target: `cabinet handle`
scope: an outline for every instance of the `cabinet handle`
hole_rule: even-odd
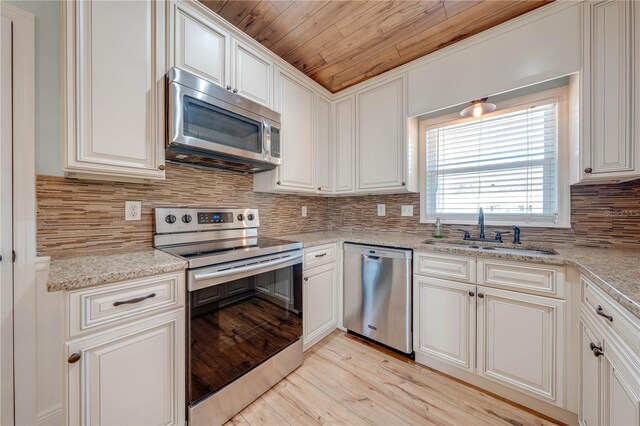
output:
[[[592,171],[593,171],[591,167],[588,167],[584,169],[584,172],[588,174],[592,173]]]
[[[277,181],[276,183],[277,185],[281,185],[281,181]]]
[[[308,277],[304,277],[304,281],[308,281]]]
[[[327,253],[325,251],[324,253],[318,254],[315,255],[316,258],[320,258],[326,256]]]
[[[603,309],[600,305],[598,305],[596,311],[597,315],[601,316],[607,319],[611,322],[613,322],[613,318],[612,316],[605,313]]]
[[[159,165],[158,168],[159,170],[164,171],[166,168],[166,166],[164,165]]]
[[[154,293],[149,294],[149,295],[131,299],[130,300],[122,301],[117,301],[113,303],[114,308],[115,307],[126,304],[133,304],[141,302],[147,299],[149,299],[154,297],[157,295]]]
[[[478,293],[478,298],[482,298],[480,299],[484,298],[484,294],[480,293]]]
[[[68,359],[68,363],[72,364],[78,362],[81,358],[81,354],[79,353],[74,353],[70,355]]]
[[[472,297],[476,294],[472,291],[469,291],[468,293],[470,297]]]
[[[594,356],[598,357],[604,354],[604,353],[601,347],[596,346],[594,343],[590,343],[590,348],[594,355]]]

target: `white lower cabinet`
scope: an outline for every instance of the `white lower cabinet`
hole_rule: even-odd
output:
[[[182,424],[184,420],[184,335],[185,325],[184,310],[180,309],[112,331],[67,344],[67,353],[69,357],[80,355],[80,361],[68,365],[69,401],[69,424],[96,425],[167,425]]]
[[[583,302],[581,307],[580,372],[581,376],[579,418],[580,424],[584,426],[597,425],[625,426],[640,425],[640,353],[636,351],[635,341],[640,335],[640,321],[631,314],[627,314],[621,306],[617,306],[615,301],[596,289],[588,279],[582,277]],[[601,311],[599,316],[593,308],[594,302]]]
[[[304,335],[303,342],[305,350],[309,348],[336,329],[338,324],[338,266],[336,261],[323,264],[307,269],[305,265],[303,284],[303,331]],[[319,249],[315,248],[305,250],[305,252]],[[335,247],[334,243],[326,247]]]
[[[564,319],[564,301],[550,298],[478,286],[477,291],[477,306],[478,374],[489,379],[548,400],[561,406],[563,394],[559,377],[563,375]]]
[[[424,353],[453,365],[473,372],[475,367],[475,328],[476,316],[475,285],[467,284],[415,275],[414,282],[416,307],[418,328],[417,333],[417,346],[415,350]]]

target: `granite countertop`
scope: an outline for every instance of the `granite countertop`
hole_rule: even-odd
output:
[[[71,290],[103,284],[182,270],[186,269],[187,262],[159,250],[151,249],[150,250],[122,253],[102,254],[55,259],[51,261],[49,269],[49,278],[47,284],[48,291]]]
[[[559,265],[572,265],[633,314],[640,319],[640,251],[634,250],[573,246],[566,245],[560,246],[553,245],[541,247],[518,246],[520,248],[554,249],[558,255],[501,253],[456,246],[425,244],[424,240],[433,240],[427,236],[414,234],[390,232],[321,231],[317,232],[278,236],[278,238],[293,241],[302,242],[304,247],[308,247],[337,242],[350,242],[408,248],[421,251],[430,251],[459,254]],[[509,247],[509,244],[500,244],[501,247]],[[445,243],[454,241],[441,241]]]

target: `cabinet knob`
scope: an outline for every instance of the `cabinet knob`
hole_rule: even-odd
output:
[[[592,171],[593,171],[591,167],[588,167],[584,169],[584,172],[588,174],[592,173]]]
[[[232,92],[234,93],[238,93],[238,89],[236,88],[234,88]]]
[[[159,170],[164,171],[166,167],[165,165],[159,165],[158,168]]]
[[[227,85],[226,88],[226,90],[230,90],[233,88],[229,85]]]
[[[304,277],[304,281],[308,281],[308,277]]]
[[[317,190],[320,191],[321,191],[321,187],[318,187]]]
[[[74,353],[70,355],[68,359],[68,363],[72,364],[78,362],[81,358],[81,354],[79,353]]]
[[[472,291],[468,291],[470,292],[468,293],[470,297],[472,297],[476,294]]]
[[[406,182],[402,182],[402,186],[406,186]]]
[[[590,343],[590,348],[594,355],[594,356],[598,357],[604,354],[604,353],[601,347],[596,346],[594,343]]]
[[[482,298],[480,299],[484,298],[484,294],[480,293],[478,293],[478,298]]]
[[[281,185],[281,181],[277,181],[276,183],[277,185]]]

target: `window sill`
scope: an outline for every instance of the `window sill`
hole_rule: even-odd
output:
[[[523,228],[544,228],[567,229],[571,229],[571,224],[562,222],[557,223],[547,222],[520,222],[516,220],[502,221],[485,219],[485,226],[498,227],[496,226],[508,227],[517,226]],[[477,219],[473,220],[451,219],[441,218],[441,223],[444,225],[478,225]],[[435,224],[436,219],[428,218],[420,218],[420,224]]]

